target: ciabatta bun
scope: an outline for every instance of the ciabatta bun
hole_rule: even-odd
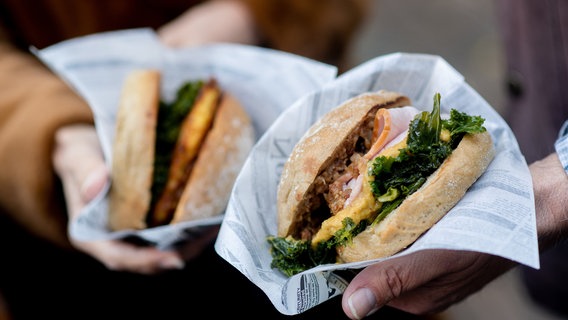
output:
[[[150,208],[151,194],[150,190],[152,183],[154,167],[154,146],[156,138],[156,130],[157,118],[160,95],[160,73],[156,70],[136,70],[127,76],[123,86],[116,117],[116,124],[115,139],[113,144],[112,167],[111,171],[112,181],[109,197],[109,227],[114,230],[123,229],[142,229],[146,227],[146,214]]]
[[[183,121],[175,147],[171,149],[172,159],[164,188],[152,202],[152,189],[155,167],[158,112],[160,101],[160,72],[155,70],[138,70],[129,74],[124,83],[117,114],[116,136],[113,147],[112,182],[109,193],[109,226],[110,230],[139,229],[211,217],[222,214],[227,204],[233,184],[246,158],[254,143],[254,132],[252,123],[245,109],[234,96],[221,90],[215,79],[211,79],[201,87],[192,108]]]
[[[324,182],[320,179],[315,179],[327,168],[337,168],[337,165],[331,165],[332,162],[341,163],[347,161],[357,142],[352,140],[358,136],[360,130],[372,130],[375,114],[379,108],[394,108],[411,104],[407,97],[395,92],[382,91],[378,93],[368,93],[360,95],[348,100],[338,107],[327,113],[309,129],[295,147],[283,169],[277,194],[278,216],[278,235],[282,237],[293,234],[295,230],[299,230],[310,218],[306,216],[311,215],[307,206],[316,192],[317,184]],[[333,175],[330,171],[329,175]]]

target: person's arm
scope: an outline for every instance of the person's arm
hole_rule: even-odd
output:
[[[555,148],[556,152],[539,161],[534,162],[530,166],[535,197],[535,204],[537,212],[537,222],[540,250],[543,251],[568,238],[568,119],[562,127],[559,133],[559,136],[555,143]]]
[[[214,42],[231,42],[262,46],[293,53],[339,66],[345,67],[347,53],[356,31],[362,25],[372,1],[366,0],[340,0],[336,1],[318,0],[212,0],[190,9],[177,19],[157,30],[165,44],[176,47],[191,46]]]
[[[175,19],[159,28],[157,32],[160,39],[165,45],[172,47],[188,47],[217,42],[225,42],[255,45],[259,43],[259,38],[253,19],[251,12],[247,6],[241,1],[237,0],[211,0],[191,8]]]
[[[56,188],[58,181],[53,169],[51,158],[54,134],[59,127],[73,123],[92,123],[92,115],[87,105],[62,81],[46,68],[30,54],[21,51],[0,40],[0,86],[2,90],[0,97],[0,151],[2,167],[0,171],[0,212],[9,214],[13,220],[21,224],[33,234],[64,247],[70,246],[67,237],[67,222],[61,190]]]
[[[427,314],[441,311],[471,295],[502,274],[518,264],[500,257],[475,252],[434,250],[420,252],[367,267],[353,279],[344,293],[342,301],[343,310],[350,319],[360,319],[386,305],[417,314]],[[541,160],[533,163],[529,166],[533,182],[539,246],[541,252],[568,238],[568,177],[555,152]]]

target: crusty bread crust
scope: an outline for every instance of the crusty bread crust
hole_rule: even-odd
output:
[[[112,169],[112,182],[109,193],[109,226],[111,230],[132,229],[142,229],[146,227],[145,218],[150,205],[151,197],[150,189],[152,184],[154,163],[154,148],[156,136],[156,126],[160,92],[160,73],[156,70],[140,70],[129,73],[124,83],[117,111],[115,139],[113,146]]]
[[[410,99],[396,92],[380,91],[373,93],[366,93],[350,99],[326,114],[310,128],[296,145],[284,166],[280,180],[277,196],[278,216],[278,235],[284,237],[301,228],[299,224],[309,220],[307,206],[315,192],[313,191],[316,178],[336,159],[338,154],[345,154],[345,150],[342,144],[363,122],[371,120],[378,109],[388,107],[401,107],[410,104]]]
[[[224,93],[217,111],[213,125],[202,146],[185,188],[182,194],[171,223],[177,223],[183,221],[200,219],[222,214],[227,204],[234,182],[254,143],[254,133],[251,121],[247,113],[236,99],[228,93]]]
[[[362,261],[390,256],[406,248],[444,216],[454,205],[458,203],[472,184],[480,177],[494,157],[495,152],[490,134],[486,131],[480,134],[466,134],[458,146],[444,162],[438,170],[431,175],[422,187],[403,201],[399,207],[392,212],[382,221],[372,228],[368,227],[365,231],[354,237],[353,242],[346,246],[337,248],[339,260],[345,262]]]
[[[125,81],[117,115],[117,126],[113,154],[112,183],[109,196],[109,228],[113,230],[134,229],[143,229],[147,227],[146,218],[150,208],[155,150],[157,116],[160,96],[160,72],[155,70],[141,70],[130,73]],[[198,156],[177,206],[171,223],[211,217],[222,213],[226,206],[235,180],[254,143],[254,132],[251,120],[241,104],[231,95],[224,93],[217,109],[213,124],[200,148]]]

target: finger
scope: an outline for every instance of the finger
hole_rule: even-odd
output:
[[[208,228],[197,236],[177,247],[177,250],[184,260],[188,261],[194,258],[200,254],[207,247],[214,241],[217,235],[219,230],[219,225]]]
[[[176,252],[170,251],[162,251],[152,247],[142,247],[119,241],[106,241],[86,242],[76,242],[75,245],[81,247],[83,251],[87,252],[103,263],[108,269],[118,271],[125,271],[143,274],[154,274],[173,269],[182,269],[184,266],[184,261]]]
[[[163,44],[173,47],[187,47],[218,42],[232,42],[246,44],[253,44],[257,42],[258,37],[252,16],[248,8],[239,1],[214,1],[204,3],[194,7],[187,11],[179,17],[159,28],[157,32],[159,38]],[[212,26],[209,21],[219,21]]]
[[[102,160],[102,158],[97,159],[101,161],[96,165],[94,165],[92,171],[88,174],[84,180],[80,182],[80,191],[81,199],[83,203],[87,203],[93,200],[103,189],[105,185],[109,179],[109,174],[108,169]]]
[[[437,251],[422,251],[417,253],[386,261],[372,265],[364,269],[351,281],[342,298],[342,306],[345,313],[352,319],[360,319],[376,311],[380,308],[406,293],[423,284],[428,282],[446,272],[451,272],[455,267],[449,259],[442,259],[443,256]],[[436,268],[431,268],[432,261],[436,261]]]
[[[77,177],[72,175],[67,175],[61,176],[61,179],[67,204],[68,214],[71,220],[77,216],[86,204],[94,199],[103,189],[109,178],[108,170],[104,163],[100,163],[99,167],[91,170],[94,170],[87,175],[84,181]]]
[[[91,125],[79,124],[81,125],[71,125],[58,130],[55,137],[55,146],[53,156],[53,164],[56,171],[61,179],[67,204],[68,212],[70,218],[76,217],[85,204],[92,200],[103,188],[109,177],[108,169],[105,164],[101,148],[95,128]]]
[[[512,268],[517,263],[504,258],[478,252],[464,251],[437,250],[430,258],[427,252],[422,255],[422,262],[426,269],[438,268],[438,272],[432,272],[440,274],[429,281],[415,285],[413,289],[407,290],[400,296],[392,300],[388,305],[414,314],[430,314],[440,312],[444,310],[482,288],[488,283]]]

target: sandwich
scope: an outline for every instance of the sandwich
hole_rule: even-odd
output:
[[[272,258],[271,266],[290,276],[322,264],[356,262],[388,257],[408,247],[436,223],[461,199],[472,184],[485,172],[495,153],[491,136],[484,126],[484,119],[451,109],[449,115],[441,115],[441,97],[438,93],[434,95],[432,112],[422,111],[412,106],[410,99],[400,93],[383,90],[362,94],[346,101],[326,114],[311,127],[294,147],[283,168],[277,192],[277,235],[268,236]]]
[[[254,142],[254,132],[250,117],[236,98],[221,88],[215,78],[183,83],[177,91],[174,101],[166,102],[161,97],[161,74],[158,70],[145,69],[134,71],[127,75],[123,85],[116,115],[116,127],[113,145],[108,224],[110,230],[142,229],[211,217],[222,214],[227,204],[233,184]]]

